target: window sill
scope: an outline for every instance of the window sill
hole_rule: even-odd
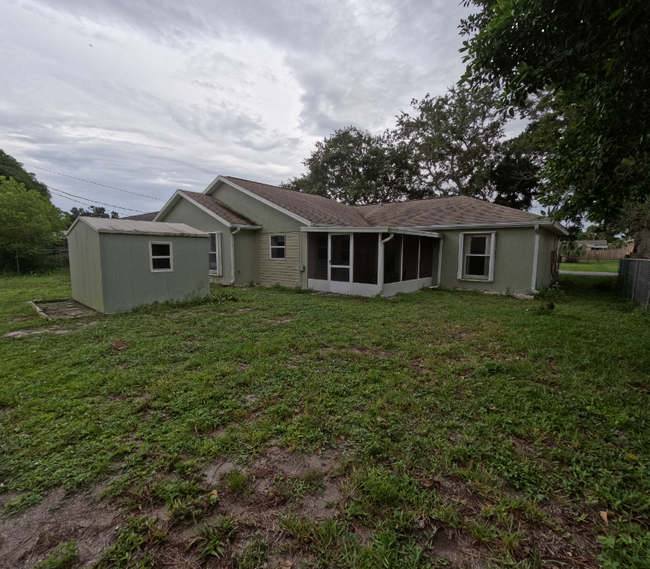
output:
[[[486,282],[490,283],[494,282],[494,279],[484,278],[463,277],[458,279],[459,281],[476,282]]]

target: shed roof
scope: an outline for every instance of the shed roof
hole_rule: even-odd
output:
[[[167,236],[196,237],[208,237],[208,234],[182,223],[173,223],[129,220],[125,219],[115,219],[79,216],[65,234],[69,234],[78,223],[84,223],[99,233],[142,235]]]

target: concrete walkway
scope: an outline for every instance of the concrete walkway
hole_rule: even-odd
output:
[[[617,277],[619,273],[611,272],[600,272],[578,271],[566,271],[560,270],[559,273],[561,275],[567,275],[590,276],[606,276]]]

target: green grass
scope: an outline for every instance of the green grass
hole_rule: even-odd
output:
[[[590,261],[581,261],[578,263],[560,263],[560,270],[565,271],[603,272],[607,272],[618,273],[620,260],[605,260],[597,261],[594,260]]]
[[[19,339],[0,337],[0,478],[1,490],[21,493],[5,506],[5,515],[18,515],[57,486],[73,493],[111,478],[103,499],[146,510],[165,506],[173,524],[204,524],[191,550],[203,557],[228,555],[230,541],[240,535],[208,522],[217,502],[201,484],[201,470],[217,458],[246,465],[272,445],[303,452],[346,450],[347,458],[340,473],[344,497],[335,518],[321,523],[284,513],[277,521],[292,551],[311,557],[315,567],[422,567],[435,566],[435,532],[454,527],[492,559],[492,566],[536,567],[548,562],[534,531],[552,532],[570,544],[596,533],[603,543],[587,553],[612,569],[631,560],[639,567],[648,567],[650,508],[650,315],[627,304],[611,287],[608,277],[565,277],[553,311],[544,309],[545,303],[469,292],[429,290],[392,299],[318,296],[277,288],[230,289],[239,302],[206,302],[183,306],[159,305],[120,315],[97,315],[62,325],[76,330],[67,335],[41,334]],[[70,296],[68,275],[63,272],[45,276],[0,278],[0,333],[50,325],[42,319],[12,320],[33,314],[26,300]],[[143,567],[152,566],[167,536],[153,520],[133,517],[103,556],[99,567],[117,567],[128,556]],[[252,566],[274,553],[266,534],[238,550],[241,567]],[[298,499],[322,488],[318,474],[278,481],[282,490]],[[222,489],[247,500],[249,479],[237,471],[220,482]],[[443,478],[470,490],[479,502],[445,495]],[[371,529],[370,541],[362,546],[353,529],[359,523]],[[131,343],[123,350],[111,347],[114,339]],[[611,512],[608,526],[597,513]]]

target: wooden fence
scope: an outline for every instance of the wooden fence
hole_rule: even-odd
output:
[[[584,255],[579,258],[582,260],[594,261],[603,260],[615,260],[624,258],[628,252],[627,248],[619,248],[621,249],[616,249],[588,250]]]

